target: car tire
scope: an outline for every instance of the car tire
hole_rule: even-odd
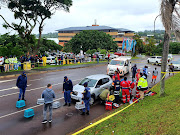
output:
[[[89,103],[91,105],[93,105],[95,101],[95,95],[93,95],[95,94],[91,95],[91,99]]]
[[[123,72],[122,76],[124,77],[125,76],[124,71]]]
[[[157,60],[155,65],[159,65]]]
[[[150,63],[149,60],[146,62]]]

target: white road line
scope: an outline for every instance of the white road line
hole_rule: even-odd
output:
[[[28,90],[25,91],[27,92],[34,91],[35,90],[45,88],[48,86],[44,86],[42,87],[35,88]],[[13,95],[18,94],[20,93],[18,92],[14,92],[16,93],[5,94],[7,95],[1,95],[0,98]],[[52,86],[60,85],[61,84],[62,85],[64,83],[58,83],[56,84],[52,84]],[[82,80],[80,79],[76,79],[78,80],[73,80],[75,81]]]
[[[14,87],[13,87],[5,89],[0,90],[0,92],[5,91],[11,90],[14,89],[18,89],[18,87],[16,86]],[[26,86],[31,86],[33,84],[30,84]]]
[[[0,81],[0,83],[8,82],[16,80],[17,79],[12,79],[10,80],[6,80]]]
[[[24,111],[28,109],[30,109],[38,107],[44,105],[42,104],[38,105],[36,105],[22,110],[18,111],[8,114],[1,116],[0,115],[0,119],[3,118],[16,114]],[[55,101],[65,98],[63,97],[59,98],[54,100]]]
[[[44,79],[42,78],[38,78],[40,79],[35,79],[29,81],[35,81]]]

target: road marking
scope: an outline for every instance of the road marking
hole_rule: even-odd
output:
[[[36,105],[22,110],[18,111],[8,114],[1,116],[0,115],[0,119],[2,118],[6,118],[5,117],[13,115],[24,111],[28,109],[30,109],[38,107],[43,105],[45,104],[39,104],[41,105]],[[63,97],[59,98],[52,101],[55,101],[65,98]]]
[[[26,90],[26,92],[34,91],[35,90],[43,88],[46,88],[48,86],[42,86],[42,87],[30,89],[31,90]],[[20,93],[18,92],[14,92],[16,93],[5,94],[7,95],[1,95],[0,98],[13,95],[18,94]],[[61,84],[62,85],[64,83],[58,83],[56,84],[52,84],[52,86],[60,85]],[[74,81],[78,81],[82,79],[76,79],[78,80],[74,80]],[[11,87],[11,89],[12,89],[12,88]]]
[[[14,87],[13,87],[5,89],[0,90],[0,92],[5,91],[11,90],[14,89],[18,89],[18,87],[16,86]],[[26,86],[31,86],[33,84],[30,84]]]
[[[38,78],[40,79],[35,79],[29,81],[35,81],[44,79],[42,78]]]
[[[17,79],[12,79],[10,80],[6,80],[0,81],[0,83],[8,82],[16,80]]]

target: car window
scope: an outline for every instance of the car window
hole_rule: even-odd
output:
[[[52,60],[55,60],[55,58],[52,58]]]
[[[154,56],[150,58],[156,58]]]
[[[102,84],[105,84],[109,82],[109,78],[103,78],[102,80]]]
[[[122,61],[112,60],[110,63],[110,65],[116,65],[123,66],[124,65],[124,61]]]
[[[88,87],[94,87],[97,81],[98,80],[86,78],[82,80],[79,84],[80,85],[82,85],[86,82],[88,82]]]
[[[160,59],[163,57],[156,57]]]
[[[98,88],[102,85],[103,85],[102,79],[100,79],[97,84],[96,87],[97,88]]]
[[[52,60],[49,58],[47,58],[47,60]]]

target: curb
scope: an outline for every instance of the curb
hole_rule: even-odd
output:
[[[45,73],[56,72],[61,71],[74,69],[81,68],[94,67],[105,65],[108,63],[102,63],[104,64],[90,65],[89,65],[85,67],[75,67],[64,69],[51,70],[43,71],[39,71],[32,73],[27,73],[27,75],[31,75]],[[0,79],[12,77],[15,77],[20,75],[22,74],[16,74],[12,75],[0,76]]]

